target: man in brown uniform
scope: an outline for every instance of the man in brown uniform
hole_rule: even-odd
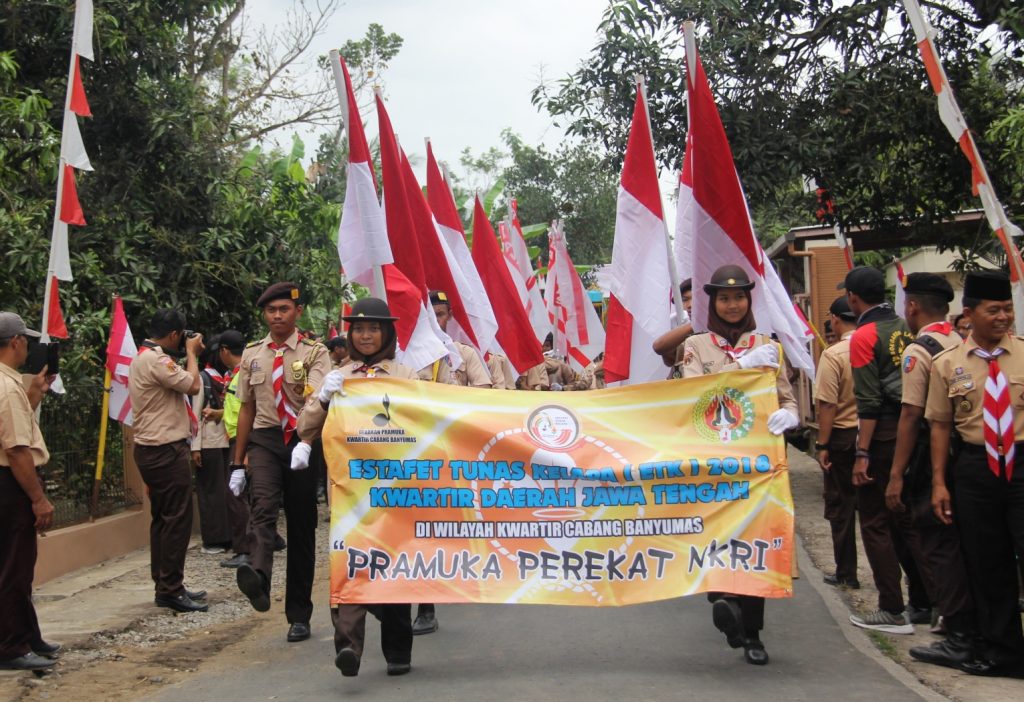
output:
[[[32,584],[37,555],[37,532],[43,533],[52,523],[54,509],[47,497],[36,470],[47,463],[49,456],[34,413],[50,385],[45,368],[37,375],[32,376],[28,393],[17,370],[28,357],[28,337],[38,337],[39,333],[27,329],[21,317],[11,312],[0,312],[0,467],[0,614],[0,670],[40,670],[55,665],[53,658],[61,647],[57,644],[48,644],[42,640],[32,598]]]
[[[206,611],[207,605],[194,601],[205,597],[205,592],[188,592],[183,583],[185,558],[192,530],[192,479],[190,461],[190,443],[199,426],[186,396],[198,393],[201,384],[197,356],[203,349],[202,337],[197,334],[186,335],[184,314],[171,308],[156,311],[149,327],[149,334],[129,368],[129,394],[134,416],[133,426],[134,458],[149,492],[152,520],[150,528],[151,573],[156,589],[155,604],[181,612]],[[183,368],[171,357],[180,355],[183,349],[187,367]]]
[[[462,363],[458,369],[450,372],[449,384],[467,387],[492,388],[493,382],[480,356],[473,347],[458,341],[454,341],[462,359]],[[451,317],[451,310],[447,295],[442,291],[430,291],[431,302],[438,324],[443,331],[447,331],[447,327]]]
[[[1012,335],[1014,312],[1009,278],[998,272],[971,272],[966,277],[962,303],[973,330],[967,340],[933,358],[925,415],[931,426],[932,504],[936,516],[943,524],[955,524],[959,532],[965,564],[974,599],[977,623],[983,642],[977,659],[960,663],[956,667],[974,675],[1024,675],[1024,636],[1018,604],[1016,555],[1024,554],[1024,339]],[[961,442],[956,458],[950,459],[951,433],[954,428]]]
[[[818,363],[815,391],[819,429],[815,446],[818,462],[824,474],[825,518],[830,522],[836,568],[834,574],[824,576],[824,583],[834,586],[844,586],[856,589],[860,587],[857,575],[856,517],[856,491],[852,479],[857,433],[857,417],[850,357],[850,338],[856,328],[856,317],[850,309],[845,296],[840,296],[830,306],[830,325],[841,338],[823,352]]]
[[[292,450],[300,440],[296,429],[297,417],[307,397],[315,393],[331,368],[329,353],[323,345],[300,337],[296,324],[303,310],[298,287],[292,283],[282,282],[270,285],[257,301],[269,328],[269,335],[246,348],[241,361],[236,396],[240,403],[234,458],[232,468],[233,477],[244,470],[244,461],[248,454],[252,523],[254,539],[250,553],[250,564],[242,564],[237,571],[237,584],[257,611],[266,612],[270,605],[270,588],[278,512],[283,503],[287,522],[288,540],[285,611],[289,625],[288,642],[302,641],[310,637],[309,624],[313,608],[311,597],[315,565],[316,494],[317,476],[305,466],[292,467]]]
[[[498,353],[490,352],[485,355],[485,362],[493,384],[494,389],[514,390],[517,377],[518,376],[505,355]]]
[[[529,368],[525,374],[519,376],[516,382],[516,389],[532,391],[547,391],[551,388],[545,362],[539,365]]]

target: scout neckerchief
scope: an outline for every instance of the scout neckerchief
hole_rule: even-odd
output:
[[[198,420],[192,408],[188,394],[182,394],[184,404],[190,424],[190,434],[193,439],[197,436],[199,428]],[[142,344],[141,353],[147,350],[155,350],[158,346],[146,339]]]
[[[725,338],[719,336],[713,332],[709,332],[712,339],[718,348],[725,352],[731,361],[736,361],[740,358],[753,347],[754,334],[748,334],[740,339],[736,346],[732,346]]]
[[[364,363],[354,369],[354,372],[359,373],[365,373],[367,378],[372,378],[376,377],[377,372],[380,371],[387,373],[386,369],[382,366],[378,365],[369,365]]]
[[[1012,480],[1015,448],[1013,418],[1013,409],[1011,404],[1007,380],[1000,368],[998,358],[1006,349],[997,346],[991,353],[979,347],[971,351],[988,363],[988,375],[985,385],[985,392],[983,401],[984,437],[989,468],[996,477],[1000,477],[1000,462],[1005,466],[1005,476],[1007,481]]]
[[[922,334],[930,332],[935,332],[944,335],[949,335],[952,330],[952,324],[947,321],[942,322],[937,322],[930,324],[923,328],[920,332]]]
[[[283,373],[284,363],[283,356],[288,347],[285,343],[269,342],[268,347],[275,352],[272,370],[272,379],[278,416],[281,424],[285,444],[289,444],[296,427],[296,416],[295,411],[285,397],[283,387]]]

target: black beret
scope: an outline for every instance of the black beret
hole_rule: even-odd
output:
[[[300,292],[298,286],[290,282],[279,282],[269,286],[257,300],[256,305],[261,308],[273,301],[281,299],[293,300],[296,304],[301,304]]]
[[[963,295],[964,299],[978,300],[1001,301],[1010,300],[1012,296],[1010,279],[1006,274],[996,271],[978,271],[968,273],[965,280]]]
[[[953,301],[954,295],[953,288],[943,276],[931,273],[921,272],[916,272],[908,275],[906,284],[904,288],[905,293],[912,294],[930,295],[941,298],[947,302]]]

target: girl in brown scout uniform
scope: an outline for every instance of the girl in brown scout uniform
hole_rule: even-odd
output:
[[[384,377],[417,380],[417,373],[394,360],[397,347],[397,336],[394,323],[397,318],[392,316],[386,302],[376,298],[364,298],[353,305],[350,315],[342,318],[351,324],[348,335],[350,354],[349,361],[342,368],[331,371],[324,380],[320,393],[305,405],[298,419],[298,431],[302,441],[293,454],[293,460],[308,460],[309,449],[300,450],[318,437],[324,425],[331,396],[341,392],[345,379]],[[366,613],[370,612],[381,621],[381,645],[387,664],[387,675],[403,675],[410,671],[412,641],[411,604],[342,604],[330,611],[335,629],[336,666],[345,677],[358,675],[364,643]]]
[[[727,265],[716,270],[703,290],[710,295],[708,318],[708,332],[686,338],[683,349],[682,378],[693,377],[739,369],[768,368],[777,370],[780,364],[777,346],[767,335],[754,333],[756,324],[752,313],[750,291],[755,285],[740,266]],[[726,593],[708,593],[713,605],[713,619],[715,626],[725,634],[731,648],[744,647],[746,662],[757,665],[768,664],[769,657],[758,635],[764,624],[764,598]],[[768,430],[778,436],[799,424],[796,401],[785,373],[776,373],[779,408],[768,417]]]

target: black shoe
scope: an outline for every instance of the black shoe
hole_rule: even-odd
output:
[[[713,624],[726,635],[728,644],[732,648],[738,648],[744,645],[742,614],[738,604],[728,599],[718,599],[713,604]]]
[[[433,633],[437,631],[439,626],[434,612],[426,612],[418,614],[413,624],[412,631],[412,635],[423,635]]]
[[[336,667],[340,670],[343,676],[350,677],[358,675],[360,664],[360,658],[353,649],[349,647],[345,647],[340,650],[336,656],[335,663]]]
[[[750,637],[743,640],[744,656],[747,663],[754,665],[766,665],[769,661],[769,657],[762,642],[756,637]]]
[[[59,643],[49,643],[41,640],[32,644],[31,645],[31,651],[37,655],[47,658],[55,659],[63,649],[62,645]]]
[[[823,576],[823,582],[828,585],[835,587],[845,587],[851,589],[860,589],[860,582],[855,578],[848,578],[842,577],[833,574]]]
[[[262,573],[254,569],[251,565],[246,564],[238,567],[236,574],[236,582],[241,592],[246,595],[255,610],[261,612],[269,611],[270,606],[269,591]]]
[[[396,676],[408,674],[411,669],[411,663],[397,663],[387,662],[387,675],[392,676]]]
[[[932,615],[932,608],[918,608],[908,604],[906,607],[905,615],[908,621],[912,624],[926,624],[931,625]]]
[[[1001,677],[1024,678],[1024,666],[1013,666],[1001,664],[985,659],[976,659],[958,665],[957,668],[962,671],[972,675],[991,677]]]
[[[248,554],[240,553],[229,559],[224,560],[219,563],[220,567],[229,568],[237,568],[243,565],[250,565],[250,560]]]
[[[287,543],[285,539],[278,534],[275,534],[275,540],[273,549],[275,552],[284,551],[287,547]]]
[[[203,603],[197,603],[185,593],[176,596],[158,595],[155,598],[155,604],[159,607],[169,608],[181,613],[196,612],[208,612],[208,605]]]
[[[0,670],[31,670],[36,671],[45,669],[53,666],[57,663],[55,660],[37,655],[32,651],[21,656],[14,658],[0,661]]]
[[[290,625],[287,635],[287,642],[299,642],[309,639],[311,635],[310,627],[308,623],[299,622],[295,622]]]
[[[958,668],[962,665],[972,662],[973,657],[970,642],[964,637],[953,633],[948,638],[934,642],[929,646],[914,647],[909,650],[910,656],[916,660],[922,662],[952,668]]]
[[[207,595],[207,591],[203,590],[194,591],[190,591],[186,589],[185,593],[190,599],[195,600],[199,600],[206,599]]]

